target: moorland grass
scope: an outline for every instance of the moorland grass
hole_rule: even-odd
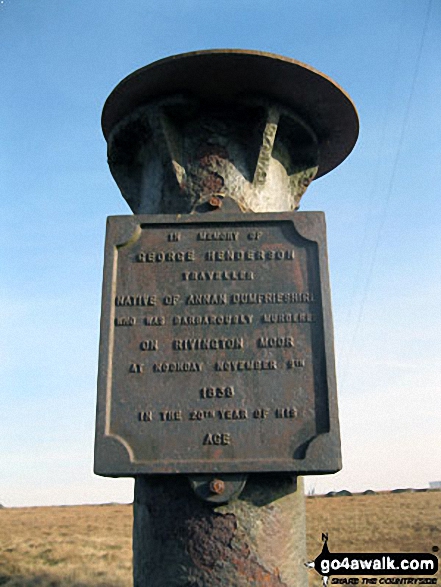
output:
[[[44,507],[0,509],[0,585],[7,587],[131,587],[131,537],[132,509],[130,505],[106,505],[99,506]],[[423,493],[383,493],[365,496],[359,495],[340,497],[307,497],[307,545],[309,559],[315,558],[320,553],[322,532],[328,533],[330,551],[338,552],[431,552],[433,546],[441,547],[441,491],[432,491]],[[322,584],[316,572],[309,571],[310,585],[315,587]]]

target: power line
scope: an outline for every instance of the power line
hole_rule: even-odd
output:
[[[358,315],[349,347],[351,355],[353,351],[355,342],[362,322],[366,301],[369,293],[374,269],[377,257],[378,248],[387,218],[387,214],[392,195],[395,182],[398,165],[410,115],[411,105],[414,97],[417,79],[420,67],[422,54],[429,23],[432,5],[432,0],[428,0],[423,28],[421,36],[414,68],[410,90],[404,113],[403,120],[401,126],[396,153],[393,161],[391,173],[386,192],[379,227],[373,249],[373,252],[368,270]],[[349,367],[351,356],[349,356],[347,363],[347,367],[344,374],[344,379]]]
[[[393,98],[396,87],[398,65],[404,37],[403,33],[405,18],[405,11],[406,1],[404,0],[401,5],[400,23],[399,32],[391,67],[393,74],[390,80],[390,87],[382,119],[380,126],[381,132],[374,164],[372,166],[376,173],[372,175],[372,184],[367,197],[367,208],[362,237],[358,252],[358,261],[356,265],[356,273],[353,279],[352,284],[351,292],[349,296],[347,320],[349,324],[352,318],[353,308],[355,308],[355,300],[357,288],[361,279],[363,262],[367,248],[368,238],[368,230],[372,223],[371,217],[372,211],[376,207],[375,198],[377,193],[379,193],[378,187],[380,178],[380,174],[379,170],[384,159],[384,154],[387,132],[387,122],[392,105]],[[350,349],[349,342],[345,348],[342,363],[346,364]]]

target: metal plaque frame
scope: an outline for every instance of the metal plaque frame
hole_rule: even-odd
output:
[[[102,306],[95,454],[95,473],[106,476],[132,476],[136,474],[286,472],[301,474],[331,473],[340,469],[341,463],[336,393],[332,322],[324,214],[320,212],[229,214],[221,213],[182,216],[142,215],[109,217],[106,238]]]

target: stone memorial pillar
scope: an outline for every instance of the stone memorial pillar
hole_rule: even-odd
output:
[[[135,476],[133,547],[134,581],[135,587],[306,586],[305,514],[302,475],[336,472],[341,467],[324,218],[322,213],[295,212],[309,183],[337,166],[351,152],[358,134],[358,117],[350,98],[333,81],[303,63],[271,54],[238,50],[216,50],[177,55],[152,64],[129,75],[111,93],[105,105],[102,121],[111,172],[135,216],[109,218],[106,239],[95,458],[95,472],[105,476]]]

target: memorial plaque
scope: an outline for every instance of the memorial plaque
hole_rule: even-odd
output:
[[[337,414],[333,342],[324,217],[322,212],[300,212],[273,214],[214,214],[179,216],[125,216],[108,218],[102,308],[95,461],[95,473],[108,476],[128,476],[145,473],[233,473],[286,471],[311,474],[337,471],[340,467],[340,446]]]

